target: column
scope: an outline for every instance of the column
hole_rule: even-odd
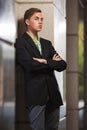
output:
[[[66,94],[67,110],[67,128],[65,129],[70,130],[76,130],[80,129],[78,127],[78,16],[79,18],[78,11],[78,0],[67,0],[66,7],[67,11],[66,9],[67,27],[67,62],[68,66],[67,68],[66,85]]]

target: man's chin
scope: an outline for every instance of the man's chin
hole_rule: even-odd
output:
[[[36,31],[39,32],[43,29],[39,29],[39,30]]]

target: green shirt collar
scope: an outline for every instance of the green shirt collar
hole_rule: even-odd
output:
[[[39,36],[37,41],[36,42],[35,38],[32,37],[28,31],[25,32],[32,38],[32,39],[35,43],[40,42],[40,38]]]

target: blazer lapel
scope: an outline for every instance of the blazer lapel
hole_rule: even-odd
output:
[[[46,58],[46,54],[47,56],[46,51],[46,46],[44,45],[47,45],[43,42],[45,42],[41,37],[40,40],[42,51],[42,57],[45,58]]]
[[[24,39],[27,41],[28,45],[30,45],[33,52],[36,56],[42,57],[34,42],[30,36],[25,32],[23,35]],[[28,49],[28,48],[27,47],[27,49]]]

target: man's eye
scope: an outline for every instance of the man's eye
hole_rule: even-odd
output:
[[[35,18],[35,20],[38,20],[38,18]]]
[[[43,21],[43,18],[41,18],[41,21]]]

